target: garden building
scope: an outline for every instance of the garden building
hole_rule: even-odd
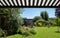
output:
[[[33,19],[24,19],[24,25],[29,27],[33,27],[34,24]]]
[[[56,8],[55,15],[60,18],[60,8]]]

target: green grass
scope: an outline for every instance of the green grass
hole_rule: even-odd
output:
[[[50,27],[52,28],[44,27],[35,27],[34,30],[35,28],[36,34],[35,35],[25,36],[18,34],[13,35],[5,37],[8,38],[60,38],[60,33],[56,33],[55,31],[57,30],[57,27]]]

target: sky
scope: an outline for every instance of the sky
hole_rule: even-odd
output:
[[[23,8],[24,11],[23,12],[21,15],[24,19],[25,18],[31,19],[35,17],[36,16],[40,16],[40,13],[43,11],[47,11],[47,12],[49,16],[49,18],[54,18],[55,16],[55,8]]]

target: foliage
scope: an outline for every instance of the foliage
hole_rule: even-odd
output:
[[[17,32],[20,34],[27,36],[31,34],[28,32],[28,27],[22,26],[21,25]]]
[[[53,26],[57,26],[57,23],[54,21],[50,21],[50,25]]]
[[[36,26],[40,26],[40,27],[45,25],[45,20],[41,19],[39,21],[38,19],[35,23]]]
[[[43,23],[38,23],[38,27],[39,25],[41,28],[42,24]]]
[[[0,13],[9,14],[10,14],[10,8],[0,8]]]
[[[30,28],[29,31],[30,33],[35,34],[36,34],[36,31],[34,29]]]
[[[49,18],[49,20],[48,21],[50,26],[57,26],[57,18]]]
[[[54,26],[58,26],[59,22],[58,24],[59,20],[59,18],[54,18],[53,20],[49,20],[50,25]]]
[[[26,29],[23,33],[22,31],[22,35],[27,36],[31,35],[30,34]]]
[[[0,8],[0,13],[7,14],[8,14],[7,18],[8,18],[6,22],[7,22],[7,25],[3,25],[7,27],[4,27],[4,30],[9,34],[11,34],[16,33],[20,25],[21,26],[23,24],[23,20],[21,16],[20,15],[22,12],[22,8]]]
[[[59,30],[60,26],[60,18],[57,18],[56,21],[56,23],[58,27],[58,32],[60,32]]]
[[[42,11],[41,14],[42,19],[43,19],[47,21],[48,21],[48,19],[49,17],[47,12],[46,11]]]
[[[35,16],[33,20],[35,22],[40,19],[40,16]]]
[[[24,23],[24,21],[22,17],[20,16],[17,17],[18,25],[19,27],[23,25]]]
[[[60,28],[60,18],[57,18],[57,26],[59,26]]]
[[[11,11],[9,19],[10,18],[9,20],[11,25],[10,30],[11,28],[11,32],[15,33],[14,32],[16,33],[20,25],[22,25],[21,22],[18,22],[23,20],[19,18],[21,18],[20,15],[21,11],[20,13],[21,9],[20,11],[21,8],[11,8]]]
[[[36,34],[35,30],[34,30],[31,28],[23,26],[22,25],[18,31],[18,33],[26,36],[33,34]]]
[[[36,16],[34,19],[35,24],[34,22],[34,24],[38,26],[47,25],[48,23],[48,19],[49,17],[47,12],[46,11],[42,11],[40,16]]]
[[[60,18],[54,18],[54,20],[49,20],[50,25],[54,26],[58,26],[59,28],[60,24]]]
[[[37,26],[41,27],[42,25],[42,23],[40,22],[35,22],[35,26]]]

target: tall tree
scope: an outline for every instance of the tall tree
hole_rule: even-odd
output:
[[[23,24],[21,22],[22,22],[22,19],[20,15],[22,13],[22,8],[0,8],[0,13],[8,14],[8,16],[7,17],[9,18],[7,20],[8,20],[8,25],[6,25],[6,26],[4,25],[5,27],[3,28],[8,31],[8,33],[11,33],[12,34],[12,33],[15,33],[17,31],[18,27]],[[6,27],[7,26],[7,27]],[[6,29],[5,28],[6,28]]]
[[[22,8],[11,8],[10,19],[10,23],[12,27],[11,30],[12,28],[13,33],[16,32],[19,27],[19,25],[20,27],[23,23],[22,24],[23,20],[20,15],[22,10]]]

